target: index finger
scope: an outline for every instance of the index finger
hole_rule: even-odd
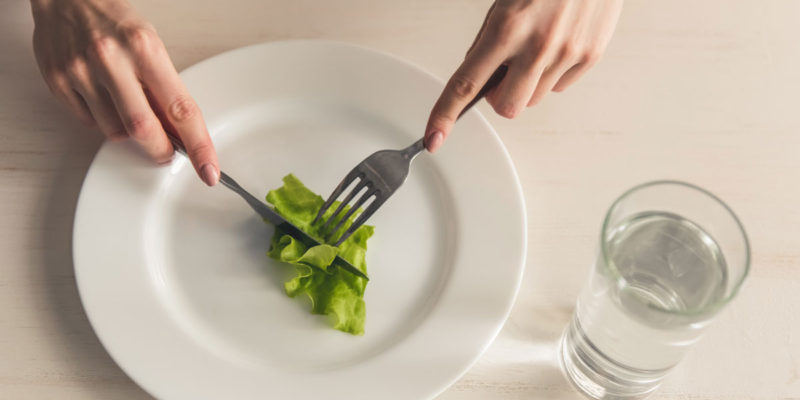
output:
[[[220,173],[216,152],[199,108],[181,80],[165,50],[147,60],[144,60],[140,68],[141,78],[151,97],[154,102],[162,123],[182,140],[187,150],[190,159],[198,175],[207,185],[212,186],[218,182]]]
[[[443,91],[434,106],[428,120],[425,132],[425,140],[426,148],[432,152],[437,150],[449,134],[453,125],[461,112],[476,96],[498,67],[505,61],[506,55],[503,48],[489,43],[485,38],[480,38],[476,44],[456,71],[448,81]]]

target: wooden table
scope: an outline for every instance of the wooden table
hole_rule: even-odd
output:
[[[745,288],[652,398],[658,399],[800,399],[800,195],[800,0],[650,0],[627,2],[614,38],[602,62],[573,89],[550,97],[512,122],[494,115],[485,103],[478,106],[502,136],[518,169],[527,200],[529,243],[527,269],[515,308],[498,338],[472,369],[442,395],[441,399],[578,399],[562,376],[555,357],[556,342],[570,315],[594,257],[601,218],[613,199],[627,188],[647,180],[669,178],[691,181],[719,195],[738,213],[749,233],[753,251],[752,271]],[[88,132],[52,99],[36,69],[31,48],[32,24],[28,2],[8,0],[0,5],[0,354],[0,399],[139,399],[149,397],[112,362],[91,329],[80,302],[74,279],[71,247],[73,215],[83,177],[101,143],[100,134]],[[258,42],[295,38],[321,38],[349,41],[397,54],[446,79],[461,59],[483,17],[488,1],[405,0],[283,1],[213,0],[139,1],[135,5],[157,27],[179,70],[222,51]]]

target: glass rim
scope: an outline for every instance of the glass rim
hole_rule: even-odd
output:
[[[610,271],[619,288],[620,287],[628,286],[628,282],[622,275],[614,263],[609,259],[608,254],[606,235],[612,215],[622,201],[635,192],[654,186],[671,185],[682,187],[697,191],[707,196],[722,206],[733,219],[744,241],[745,261],[744,270],[730,293],[721,299],[705,307],[681,311],[667,309],[655,304],[648,304],[651,308],[664,313],[687,316],[695,316],[713,312],[718,310],[730,302],[739,291],[745,279],[749,274],[751,259],[750,243],[744,227],[736,214],[724,201],[709,191],[691,183],[675,180],[656,180],[639,184],[627,190],[615,200],[609,208],[603,221],[600,239],[600,246],[605,268]]]

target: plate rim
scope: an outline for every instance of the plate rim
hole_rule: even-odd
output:
[[[473,112],[489,130],[492,139],[496,141],[502,153],[502,160],[508,167],[515,191],[514,196],[519,205],[521,234],[520,243],[519,265],[514,269],[515,281],[511,293],[504,305],[503,313],[498,323],[492,328],[492,332],[484,340],[480,349],[448,380],[438,385],[438,389],[430,393],[430,398],[435,398],[444,392],[465,375],[477,362],[495,340],[506,323],[518,298],[527,265],[528,241],[528,216],[523,188],[516,168],[508,150],[495,129],[477,108]],[[444,81],[420,65],[409,60],[383,50],[356,43],[325,39],[289,39],[255,43],[224,51],[199,61],[179,71],[181,78],[215,61],[239,52],[246,52],[258,48],[275,45],[314,45],[347,47],[382,57],[403,65],[434,80],[440,87],[444,87]],[[118,358],[119,354],[111,350],[111,344],[96,329],[98,323],[88,310],[84,290],[81,290],[81,281],[77,247],[78,247],[81,225],[80,221],[86,207],[81,207],[87,195],[86,181],[96,164],[98,157],[110,144],[105,140],[93,158],[82,181],[74,213],[71,245],[73,266],[79,297],[92,329],[106,352],[134,383],[151,396],[157,397],[155,393],[138,379],[136,374]]]

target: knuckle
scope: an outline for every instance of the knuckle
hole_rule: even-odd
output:
[[[66,73],[72,80],[77,81],[83,81],[88,78],[89,74],[89,69],[86,60],[81,57],[76,57],[66,63]]]
[[[119,46],[116,39],[110,36],[104,36],[98,36],[93,39],[89,47],[88,52],[90,56],[104,64],[108,64],[117,53]]]
[[[158,127],[154,118],[143,116],[132,116],[127,122],[127,133],[133,138],[140,141],[146,141],[153,137],[158,131]]]
[[[144,27],[136,27],[134,28],[130,28],[125,31],[125,38],[132,52],[137,55],[152,55],[158,52],[161,46],[161,42],[158,36],[154,30]]]
[[[57,69],[50,69],[45,72],[45,78],[52,90],[65,90],[70,86],[68,77],[66,73],[61,71]]]
[[[581,51],[581,46],[574,40],[568,40],[563,44],[561,54],[561,58],[564,59],[573,60],[580,57]]]
[[[477,84],[474,79],[462,74],[458,73],[453,75],[450,81],[450,85],[451,91],[456,97],[463,99],[470,98],[476,94],[477,90]]]
[[[208,142],[202,142],[192,146],[191,148],[187,149],[190,155],[190,158],[194,160],[208,160],[213,158],[214,150],[212,145]]]
[[[558,55],[558,51],[563,49],[567,46],[558,40],[560,39],[556,35],[548,33],[540,39],[539,55],[547,57],[553,57]]]
[[[180,122],[188,120],[198,115],[199,109],[193,99],[184,95],[178,95],[168,108],[169,117],[176,122]]]
[[[584,51],[583,59],[586,64],[593,65],[599,61],[603,53],[603,49],[598,46],[592,46]]]

